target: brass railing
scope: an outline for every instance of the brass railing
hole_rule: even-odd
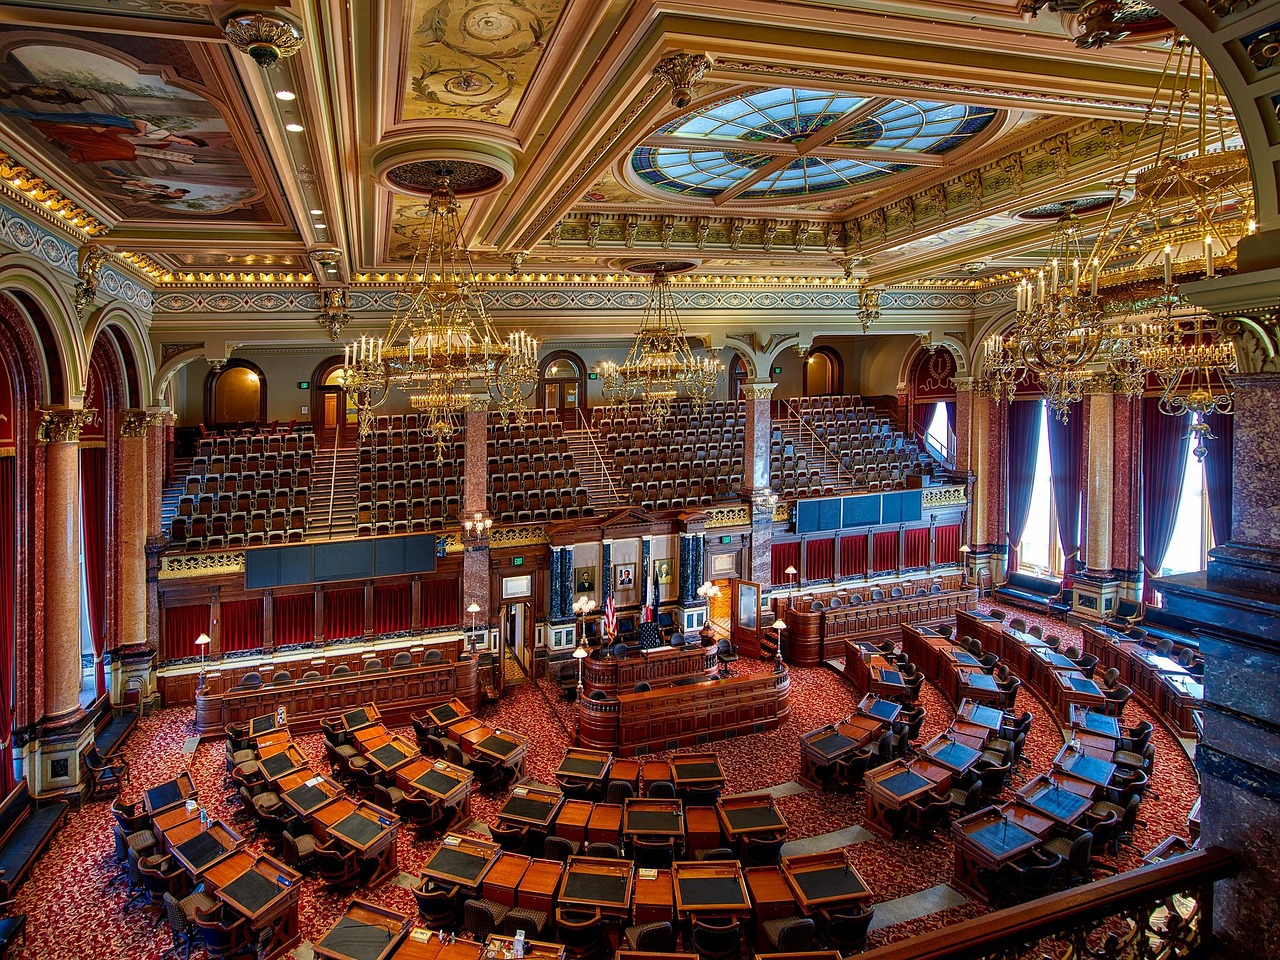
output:
[[[1195,960],[1212,955],[1213,883],[1234,873],[1235,859],[1223,849],[1211,848],[1171,859],[860,954],[858,960]]]

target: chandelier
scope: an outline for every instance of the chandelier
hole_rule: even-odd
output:
[[[445,444],[457,434],[459,414],[484,390],[498,411],[522,419],[537,379],[538,341],[520,331],[501,337],[487,315],[472,260],[462,238],[457,203],[447,170],[441,170],[435,177],[412,268],[396,299],[395,310],[384,338],[362,337],[346,347],[342,380],[350,396],[354,395],[361,441],[372,431],[374,411],[384,404],[395,387],[407,395],[411,406],[425,417],[424,431],[436,442],[438,458],[442,458]]]
[[[1174,39],[1165,68],[1104,223],[1090,249],[1085,246],[1083,229],[1070,204],[1059,221],[1045,265],[1017,287],[1017,309],[1012,328],[987,337],[981,387],[996,401],[1011,401],[1023,380],[1035,380],[1058,419],[1065,420],[1071,404],[1081,399],[1090,381],[1102,377],[1127,396],[1140,396],[1155,382],[1161,391],[1160,410],[1173,416],[1192,411],[1197,455],[1203,457],[1203,441],[1212,438],[1203,416],[1231,410],[1225,374],[1234,369],[1235,352],[1213,323],[1181,316],[1193,312],[1179,292],[1178,283],[1235,270],[1235,244],[1254,229],[1248,164],[1223,96],[1205,62],[1184,39]],[[1160,130],[1154,158],[1142,165],[1137,157],[1148,131]],[[1134,203],[1121,223],[1116,216],[1125,188],[1132,188]]]
[[[623,362],[603,361],[598,368],[602,383],[602,395],[607,402],[615,405],[640,401],[649,419],[658,420],[667,417],[673,405],[680,400],[691,400],[700,410],[713,394],[724,367],[713,357],[694,354],[675,306],[669,273],[673,266],[663,261],[645,267],[653,270],[651,282],[652,289],[632,344]]]

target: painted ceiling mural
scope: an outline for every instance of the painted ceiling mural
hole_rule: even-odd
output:
[[[509,126],[549,42],[549,37],[567,0],[475,0],[459,3],[455,0],[416,0],[411,9],[411,35],[407,66],[407,82],[401,110],[403,120],[438,118],[474,119]]]
[[[177,72],[164,63],[138,65],[124,54],[87,40],[47,31],[38,40],[29,36],[4,43],[0,62],[0,119],[46,147],[46,154],[61,161],[92,186],[101,197],[130,219],[217,218],[260,219],[247,209],[261,194],[219,107],[204,96],[165,78]],[[150,45],[158,53],[182,45],[157,41]]]

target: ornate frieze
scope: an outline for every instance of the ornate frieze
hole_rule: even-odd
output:
[[[160,566],[157,579],[168,580],[243,574],[245,567],[245,551],[239,551],[168,554],[160,556]]]
[[[144,438],[148,436],[153,428],[164,424],[169,414],[157,411],[132,411],[122,413],[120,423],[120,436],[131,438]]]

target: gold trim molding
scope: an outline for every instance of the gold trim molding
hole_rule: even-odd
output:
[[[709,518],[704,525],[704,529],[715,529],[731,527],[748,527],[752,526],[751,510],[749,506],[742,505],[740,506],[718,507],[709,507],[706,512]]]
[[[161,555],[158,580],[173,580],[203,577],[243,574],[245,569],[245,551],[240,551]]]
[[[490,548],[499,547],[511,547],[529,545],[542,545],[549,544],[550,540],[543,526],[520,525],[507,527],[497,528],[490,532],[489,539]]]
[[[37,438],[40,443],[79,443],[81,432],[93,419],[96,411],[91,409],[44,411],[38,429]]]
[[[926,509],[935,508],[967,505],[966,487],[962,485],[954,485],[935,488],[930,487],[922,489],[922,508]]]

